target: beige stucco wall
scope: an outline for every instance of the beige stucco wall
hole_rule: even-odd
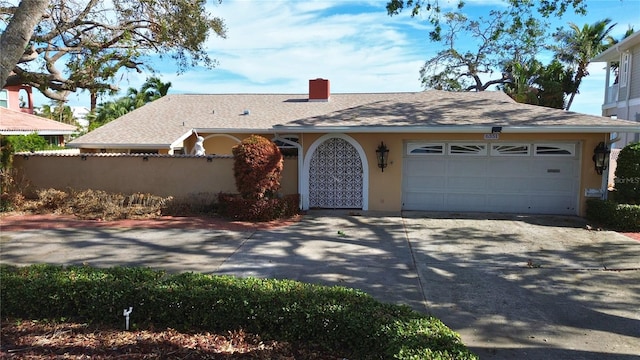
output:
[[[30,183],[30,191],[48,188],[65,189],[69,188],[79,190],[90,189],[129,194],[139,192],[163,196],[185,197],[191,194],[204,193],[235,192],[235,184],[232,172],[232,158],[215,158],[209,163],[206,158],[170,157],[149,156],[145,162],[144,156],[86,156],[86,160],[82,160],[82,156],[30,156],[26,158],[19,155],[14,157],[14,167],[20,169]]]
[[[194,194],[203,193],[236,192],[235,180],[233,176],[233,158],[212,157],[211,161],[204,157],[148,156],[146,161],[142,155],[132,156],[97,156],[87,155],[84,161],[82,156],[69,156],[15,155],[14,160],[14,167],[24,175],[30,185],[28,189],[28,195],[33,196],[38,189],[54,188],[63,190],[68,188],[79,190],[90,189],[127,194],[140,192],[163,196],[173,196],[177,198],[189,197]],[[282,186],[282,194],[297,194],[297,159],[285,159]]]

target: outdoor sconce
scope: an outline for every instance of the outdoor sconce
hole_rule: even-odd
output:
[[[608,149],[604,142],[600,142],[594,150],[593,160],[595,165],[595,169],[598,175],[602,175],[604,170],[608,169],[609,161],[610,149]]]
[[[144,161],[148,161],[149,159],[149,157],[147,156],[145,156],[141,159]]]
[[[87,156],[85,155],[81,155],[81,160],[86,161],[87,160]]]
[[[381,144],[377,147],[376,151],[378,166],[384,173],[384,168],[388,167],[387,166],[388,156],[389,150],[383,142],[381,142]]]

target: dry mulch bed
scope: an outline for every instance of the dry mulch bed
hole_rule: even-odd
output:
[[[162,229],[174,228],[191,229],[212,229],[242,231],[249,231],[259,229],[270,229],[289,225],[300,220],[301,215],[289,219],[255,223],[249,222],[231,221],[217,217],[191,216],[180,217],[174,216],[164,216],[142,219],[130,219],[106,221],[102,220],[85,220],[69,215],[45,214],[7,213],[0,215],[0,229],[4,231],[15,231],[39,229],[84,228],[129,228]]]
[[[272,341],[262,341],[259,336],[239,331],[230,332],[224,335],[207,333],[182,333],[172,329],[167,329],[162,331],[146,330],[126,331],[75,323],[43,323],[30,321],[16,322],[2,322],[0,353],[1,359],[189,359],[310,359],[327,360],[343,359],[338,356],[319,351],[309,347],[298,347],[286,342]]]

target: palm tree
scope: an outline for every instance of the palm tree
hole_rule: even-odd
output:
[[[159,78],[151,77],[146,80],[139,91],[131,87],[127,91],[127,95],[118,99],[100,104],[97,108],[90,124],[89,130],[92,130],[105,124],[129,112],[141,107],[147,103],[158,99],[166,95],[172,83],[163,83]]]
[[[570,94],[569,100],[565,109],[569,110],[583,78],[589,75],[587,68],[589,62],[594,56],[607,49],[610,45],[607,40],[611,31],[616,24],[609,25],[612,19],[605,19],[596,22],[590,25],[586,24],[581,28],[574,23],[569,23],[569,31],[561,30],[553,36],[558,41],[559,45],[555,47],[556,58],[571,65],[575,69],[574,78],[574,82],[576,86],[576,90]]]
[[[53,120],[67,124],[78,126],[77,120],[71,108],[60,101],[52,101],[52,105],[44,104],[40,109],[36,111],[35,115]]]
[[[172,86],[171,82],[163,83],[159,78],[155,77],[149,77],[146,81],[141,87],[140,92],[144,94],[145,103],[153,101],[168,94],[168,89]]]

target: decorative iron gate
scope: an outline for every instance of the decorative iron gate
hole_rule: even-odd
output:
[[[323,142],[315,151],[311,158],[309,170],[309,207],[314,208],[354,208],[363,209],[363,169],[362,160],[356,148],[347,141],[340,138],[332,138]]]

